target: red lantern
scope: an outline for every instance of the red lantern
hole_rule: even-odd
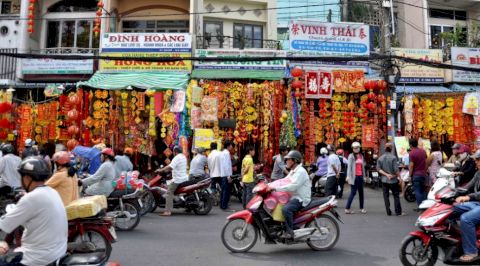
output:
[[[377,96],[377,101],[380,103],[384,101],[385,100],[385,96],[382,94],[381,94]]]
[[[79,129],[78,126],[74,125],[70,126],[68,129],[68,133],[71,135],[75,135],[79,133]]]
[[[102,8],[104,5],[103,1],[99,1],[97,5],[97,7]]]
[[[297,67],[296,67],[292,69],[291,72],[292,77],[301,77],[303,74],[303,70],[301,68]]]
[[[68,120],[73,121],[78,119],[79,112],[75,109],[70,110],[67,114]]]
[[[368,99],[370,100],[374,100],[376,97],[376,95],[372,92],[371,91],[368,95]]]
[[[303,87],[303,82],[300,80],[296,79],[292,81],[291,86],[296,89],[299,89]]]
[[[5,129],[10,127],[10,121],[9,123],[8,119],[4,118],[2,119],[0,119],[0,128],[4,128]]]
[[[67,149],[70,151],[74,149],[78,144],[78,141],[75,139],[70,139],[67,143]]]
[[[0,132],[0,139],[7,139],[8,135],[8,133],[6,132]]]
[[[376,85],[376,81],[372,80],[369,80],[364,83],[364,88],[368,90],[372,90],[374,89]]]
[[[380,91],[382,91],[386,89],[388,84],[387,83],[385,80],[378,80],[376,85],[376,89]]]
[[[32,4],[30,4],[28,8],[29,11],[33,11],[34,9],[34,5]]]
[[[375,108],[375,104],[372,102],[371,102],[367,104],[367,108],[371,111],[373,111]]]
[[[80,100],[78,96],[76,95],[78,94],[71,94],[73,95],[69,96],[69,100],[70,104],[75,105],[77,105],[78,104]]]
[[[102,10],[100,9],[98,10],[97,10],[96,14],[98,17],[102,16]]]

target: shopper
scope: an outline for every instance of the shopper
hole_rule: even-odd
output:
[[[346,181],[346,177],[348,165],[348,160],[345,158],[343,149],[337,149],[336,154],[338,155],[341,165],[340,177],[338,180],[338,182],[339,190],[336,197],[341,199],[343,197],[343,193],[344,187]]]
[[[425,192],[425,185],[427,174],[426,165],[426,161],[427,157],[426,152],[422,149],[418,148],[418,140],[415,138],[411,138],[409,142],[411,150],[409,154],[409,175],[414,187],[417,206],[419,206],[426,197]]]
[[[327,197],[332,195],[335,196],[337,195],[338,185],[338,180],[340,176],[341,166],[341,164],[339,158],[335,153],[335,149],[333,145],[327,145],[327,149],[329,153],[328,159],[327,178],[325,188],[325,193]]]
[[[242,162],[241,175],[242,176],[243,192],[242,198],[243,208],[245,209],[247,204],[251,199],[253,195],[252,192],[254,185],[255,187],[254,172],[254,166],[253,157],[255,154],[255,149],[251,146],[247,146],[246,149],[246,154]]]
[[[389,192],[391,191],[393,195],[394,199],[395,214],[398,216],[403,215],[399,196],[400,192],[399,179],[399,170],[398,161],[396,157],[392,154],[393,146],[390,142],[385,145],[385,152],[377,161],[377,169],[381,176],[383,187],[383,194],[386,211],[388,216],[391,216],[392,213],[390,209]]]
[[[438,141],[434,140],[431,144],[431,152],[427,159],[427,165],[429,176],[429,184],[430,186],[434,184],[436,180],[436,177],[442,165],[443,161],[443,156]]]
[[[367,212],[364,207],[364,177],[366,173],[365,166],[365,161],[364,157],[361,153],[361,146],[359,142],[353,142],[352,147],[353,153],[349,155],[348,160],[347,176],[346,180],[351,186],[351,191],[346,205],[345,214],[352,214],[351,205],[357,191],[358,191],[359,195],[360,211],[365,214]]]

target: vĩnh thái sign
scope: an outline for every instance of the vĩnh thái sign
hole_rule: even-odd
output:
[[[451,47],[451,54],[452,64],[458,66],[470,67],[475,68],[480,68],[480,48],[473,48],[455,47]],[[476,83],[480,82],[480,72],[475,72],[460,70],[453,70],[453,82],[467,82]]]
[[[195,53],[195,57],[202,58],[221,58],[226,59],[221,61],[197,61],[193,64],[195,69],[214,69],[247,70],[284,70],[286,67],[286,52],[279,50],[235,50],[213,49],[196,49]],[[264,57],[271,58],[279,57],[279,59],[265,60],[257,60],[249,61],[237,60],[235,59],[250,58]]]
[[[317,55],[329,55],[352,56],[368,56],[370,52],[369,26],[364,24],[356,23],[329,23],[314,21],[306,21],[299,20],[290,22],[289,33],[290,51],[297,51],[301,53],[309,53],[313,52]]]
[[[191,57],[191,35],[187,33],[107,33],[103,35],[101,49],[101,55],[109,57],[151,57],[175,57],[184,58]],[[190,72],[192,68],[191,61],[186,60],[182,60],[166,62],[155,62],[132,60],[100,60],[99,70],[103,72],[116,72],[139,71],[147,72],[154,71],[165,71]]]

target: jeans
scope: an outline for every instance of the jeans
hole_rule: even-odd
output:
[[[338,184],[340,188],[340,189],[337,194],[338,199],[343,197],[343,192],[346,179],[346,178],[345,174],[340,174],[340,178],[338,180]]]
[[[223,178],[219,177],[212,177],[211,180],[212,180],[211,185],[212,192],[215,193],[217,192],[217,186],[215,185],[220,184],[221,186],[221,179]]]
[[[338,184],[336,176],[330,176],[328,177],[327,178],[325,188],[325,193],[327,197],[332,195],[335,196],[337,195],[338,185]]]
[[[469,255],[473,255],[478,253],[476,242],[476,225],[480,224],[480,202],[473,201],[460,204],[454,206],[454,215],[460,215],[460,221],[462,241],[462,245],[464,254]]]
[[[289,233],[293,235],[293,217],[295,213],[302,209],[302,203],[297,199],[292,199],[282,208],[282,212],[285,218],[285,222],[286,230]]]
[[[166,196],[165,208],[165,212],[171,212],[171,211],[173,207],[173,200],[175,192],[179,185],[179,184],[173,182],[168,185],[168,190]]]
[[[21,252],[8,252],[7,254],[3,255],[0,256],[0,265],[18,266],[22,266],[24,265],[20,263],[23,257],[23,253]]]
[[[221,190],[220,204],[220,208],[225,210],[226,209],[228,208],[228,205],[230,197],[230,184],[228,180],[228,177],[222,177],[221,182],[221,186],[222,192]]]
[[[422,201],[426,199],[425,186],[425,177],[423,176],[413,176],[412,181],[413,179],[413,183],[412,183],[415,191],[415,195],[417,204],[418,207],[422,202]]]
[[[354,183],[351,187],[351,191],[348,200],[347,199],[346,209],[350,209],[351,207],[352,202],[358,190],[359,196],[360,209],[364,209],[364,180],[363,176],[356,176],[354,182]]]
[[[243,208],[245,209],[248,202],[252,199],[253,195],[252,191],[255,186],[255,183],[253,182],[249,183],[244,183],[243,188],[243,193],[242,198]]]
[[[394,201],[395,213],[400,216],[402,212],[401,205],[399,196],[400,192],[399,182],[391,184],[387,183],[383,183],[383,194],[385,205],[386,211],[388,215],[391,215],[389,193],[391,189],[393,195]]]

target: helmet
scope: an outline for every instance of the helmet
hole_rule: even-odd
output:
[[[351,146],[353,148],[361,148],[361,144],[358,142],[353,142]]]
[[[459,143],[455,143],[452,147],[452,149],[454,149],[459,150],[462,146],[463,145]]]
[[[21,163],[17,170],[22,176],[27,175],[31,177],[34,181],[43,181],[47,180],[50,176],[51,172],[46,161],[37,157],[29,157],[25,159],[21,162]]]
[[[133,155],[134,153],[134,152],[133,148],[129,147],[126,147],[124,151],[124,154],[129,155]]]
[[[57,152],[53,155],[52,160],[57,163],[61,165],[64,165],[70,162],[70,154],[68,152],[64,151],[60,151],[58,152]]]
[[[320,150],[320,154],[323,155],[327,155],[328,154],[328,150],[324,147],[323,146]]]
[[[6,143],[8,144],[4,144],[2,148],[2,152],[5,154],[9,154],[14,153],[14,148],[12,144]]]
[[[472,158],[476,160],[476,159],[480,159],[480,149],[476,151],[471,157]]]
[[[299,151],[295,150],[291,150],[284,158],[285,159],[293,159],[299,163],[302,161],[302,155]]]
[[[344,154],[344,150],[342,149],[338,149],[336,152],[337,155],[343,155]]]
[[[106,155],[112,157],[116,156],[115,155],[112,149],[110,148],[104,148],[101,152],[101,154]]]
[[[31,139],[26,139],[25,142],[25,147],[31,147],[33,144],[33,140]]]
[[[173,151],[178,153],[182,153],[183,151],[181,147],[179,146],[174,146]]]
[[[329,144],[329,146],[328,144],[326,148],[329,152],[333,152],[335,149],[335,147],[333,145]]]

